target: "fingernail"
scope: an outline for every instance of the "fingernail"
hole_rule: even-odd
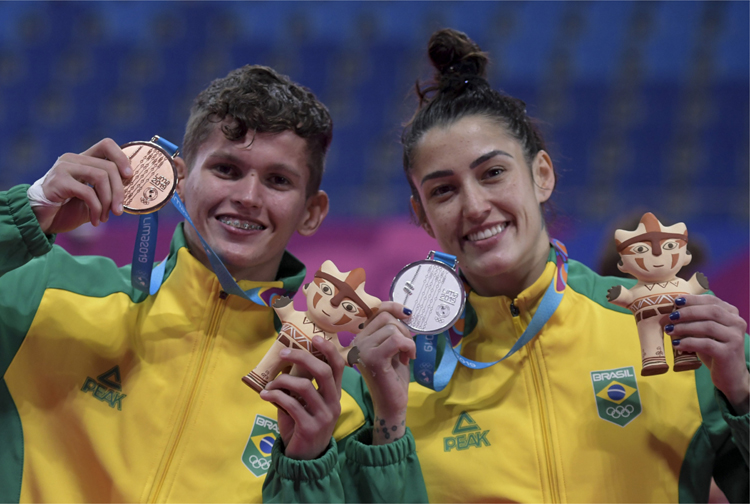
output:
[[[280,356],[284,357],[290,355],[291,351],[290,349],[286,348],[284,349],[282,349],[279,353]]]
[[[129,166],[125,168],[124,171],[125,176],[131,176],[133,173],[132,169]]]
[[[408,308],[404,307],[403,309],[403,313],[407,315],[411,315],[412,314],[412,310]]]
[[[687,303],[686,302],[685,298],[681,297],[679,297],[675,299],[675,304],[678,306],[683,306]]]
[[[118,207],[118,211],[121,215],[123,213],[124,209],[122,204],[119,204]]]
[[[673,311],[675,312],[670,313],[669,318],[671,320],[679,320],[680,316],[680,313],[677,311]]]
[[[672,324],[667,324],[664,328],[665,332],[670,333],[674,330],[674,325]]]
[[[321,336],[317,335],[313,337],[313,343],[319,344],[320,343],[324,340],[323,339]]]
[[[262,390],[261,390],[259,394],[260,394],[261,397],[263,397],[269,393],[264,389]]]
[[[680,340],[678,339],[676,340],[672,340],[672,345],[675,346],[679,346],[680,342]]]

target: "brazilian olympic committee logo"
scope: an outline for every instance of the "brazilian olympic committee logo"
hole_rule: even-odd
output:
[[[621,368],[591,372],[591,376],[598,413],[600,418],[620,426],[624,427],[639,415],[642,409],[634,368],[632,366]]]
[[[256,415],[252,430],[245,448],[242,455],[242,463],[257,477],[263,476],[267,473],[270,466],[271,458],[271,452],[274,444],[279,435],[278,425],[276,420],[260,415]]]

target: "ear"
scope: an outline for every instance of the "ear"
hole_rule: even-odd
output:
[[[314,234],[320,226],[327,215],[329,210],[329,200],[327,195],[324,191],[320,190],[318,192],[307,199],[305,213],[297,227],[297,232],[303,236],[310,236]]]
[[[617,266],[620,271],[624,273],[629,273],[629,272],[624,264],[623,260],[621,258],[618,262]]]
[[[430,237],[434,239],[435,235],[430,225],[427,221],[422,204],[413,197],[415,196],[411,196],[410,199],[411,206],[414,213],[417,217],[419,221],[420,226],[425,230]]]
[[[686,266],[690,264],[692,260],[692,255],[688,253],[686,253],[685,255],[684,253],[684,258],[683,262],[682,267]]]
[[[185,181],[188,175],[188,170],[184,159],[180,157],[175,157],[174,161],[177,173],[177,180],[176,191],[180,197],[184,202],[184,189]]]
[[[535,193],[539,204],[546,202],[552,194],[556,183],[555,175],[553,165],[551,159],[546,151],[540,150],[537,154],[532,165],[532,173]]]

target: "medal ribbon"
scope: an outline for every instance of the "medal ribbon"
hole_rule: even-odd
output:
[[[460,340],[463,336],[463,320],[465,316],[465,310],[458,322],[451,329],[440,334],[445,339],[445,347],[442,358],[436,372],[435,370],[436,350],[437,347],[435,335],[417,335],[417,355],[414,366],[414,372],[415,380],[422,385],[437,391],[443,390],[451,379],[459,362],[465,366],[474,369],[483,369],[494,365],[508,358],[534,338],[544,326],[556,310],[562,300],[564,292],[567,286],[568,256],[566,246],[556,239],[552,239],[551,243],[555,251],[556,261],[556,272],[540,303],[531,321],[524,332],[504,357],[494,362],[479,362],[460,356],[461,346]],[[457,347],[453,345],[452,341],[458,341]],[[455,326],[460,325],[460,332]]]
[[[150,214],[140,215],[136,245],[134,251],[131,275],[131,283],[135,288],[153,295],[160,289],[165,274],[166,258],[153,269],[153,262],[155,253],[156,239],[158,232],[158,211]],[[271,306],[275,297],[290,294],[282,288],[258,287],[245,291],[237,283],[219,257],[201,235],[194,224],[176,191],[170,200],[178,211],[193,228],[202,245],[214,272],[218,278],[223,290],[229,294],[235,295],[261,306]],[[163,148],[171,155],[177,152],[179,147],[160,137],[153,141]]]

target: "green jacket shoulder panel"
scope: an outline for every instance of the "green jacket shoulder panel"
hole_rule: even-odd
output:
[[[616,277],[603,277],[593,271],[588,267],[577,261],[571,259],[568,263],[568,283],[569,287],[603,307],[603,308],[627,314],[633,314],[628,310],[610,303],[607,299],[607,293],[610,288],[617,285],[621,285],[627,288],[633,287],[636,283],[635,279]]]
[[[48,259],[53,263],[47,288],[64,290],[89,297],[104,297],[116,293],[124,293],[130,297],[133,302],[143,301],[147,295],[132,286],[130,278],[131,266],[118,267],[111,258],[96,256],[73,256],[56,245]]]

